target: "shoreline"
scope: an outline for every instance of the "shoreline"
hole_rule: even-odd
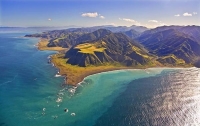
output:
[[[107,72],[116,70],[131,69],[130,67],[115,67],[111,66],[104,68],[103,67],[105,66],[99,66],[95,68],[95,66],[89,68],[74,66],[65,63],[65,66],[63,66],[55,60],[57,59],[56,55],[60,55],[59,54],[55,54],[53,55],[52,55],[51,59],[51,63],[53,63],[55,68],[56,67],[59,71],[59,75],[64,76],[65,78],[65,83],[69,85],[75,86],[83,81],[85,77],[95,74],[101,73],[103,72]],[[66,67],[67,70],[63,69],[62,68],[62,67]],[[80,70],[80,73],[79,70],[76,70],[76,69],[81,69]],[[72,73],[72,71],[75,69],[74,73],[73,71]],[[93,68],[90,70],[88,69]],[[131,68],[134,69],[136,68]],[[84,71],[86,72],[83,72]]]
[[[128,67],[116,64],[118,65],[109,64],[105,64],[98,66],[93,66],[81,67],[74,65],[68,64],[66,63],[66,59],[64,59],[64,51],[65,53],[68,49],[69,48],[55,47],[47,47],[48,41],[48,39],[46,39],[40,38],[40,39],[36,46],[37,46],[38,50],[43,51],[48,50],[55,51],[59,52],[49,56],[50,57],[48,62],[54,64],[52,65],[58,69],[58,73],[59,75],[64,77],[65,83],[65,84],[75,86],[84,81],[84,79],[88,76],[95,74],[117,70],[122,70],[131,69],[131,70],[135,69],[139,69],[156,68],[186,68],[193,67],[189,65],[187,66],[166,66],[157,64],[155,67],[155,65],[149,66],[151,65],[146,66],[142,66]]]
[[[68,48],[56,47],[48,47],[47,45],[49,42],[48,43],[49,39],[39,38],[39,42],[34,46],[37,46],[37,49],[41,51],[46,51],[47,50],[52,51],[56,51],[60,52],[68,50],[66,49]]]

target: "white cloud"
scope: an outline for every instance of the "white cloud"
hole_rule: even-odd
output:
[[[98,13],[96,12],[92,13],[84,13],[80,16],[85,17],[93,17],[94,18],[98,16]]]
[[[128,22],[132,22],[132,23],[136,22],[136,21],[132,19],[124,18],[123,19],[119,18],[121,20],[127,21]]]
[[[178,17],[181,15],[177,14],[173,16]]]
[[[161,22],[160,23],[159,21],[158,26],[166,26],[168,24]]]
[[[51,21],[53,19],[49,18],[48,21]]]
[[[193,15],[187,12],[182,15],[184,16],[191,16]]]
[[[132,19],[124,18],[121,19],[120,17],[119,20],[121,20],[132,23],[135,25],[140,25],[140,23],[139,22]]]
[[[146,23],[146,26],[150,28],[155,28],[155,27],[167,25],[167,24],[161,21],[154,20],[149,20],[147,25]]]
[[[106,18],[103,16],[99,16],[99,18],[104,19]]]
[[[110,23],[110,25],[116,26],[116,24],[114,23]]]
[[[118,26],[116,24],[112,22],[110,23],[111,22],[107,22],[103,25],[109,25]]]
[[[197,13],[198,12],[193,12],[193,15],[196,15]]]
[[[148,22],[154,23],[158,23],[158,21],[156,20],[149,20]]]

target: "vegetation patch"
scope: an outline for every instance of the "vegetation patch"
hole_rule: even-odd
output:
[[[85,43],[84,44],[80,44],[75,47],[75,49],[79,49],[80,51],[79,52],[81,53],[94,54],[94,52],[102,52],[106,49],[105,48],[99,47],[99,48],[94,45],[96,44]]]
[[[173,55],[170,55],[158,58],[157,60],[162,63],[165,64],[170,64],[175,66],[178,65],[185,65],[185,61],[176,57],[176,56],[172,54]]]
[[[39,41],[37,45],[39,50],[49,50],[58,51],[62,51],[67,50],[67,48],[57,47],[48,47],[47,44],[49,43],[48,39],[41,39],[40,42]]]
[[[54,42],[59,42],[61,40],[66,39],[63,37],[59,38],[58,38],[53,41]]]
[[[134,51],[139,55],[145,58],[149,58],[149,56],[142,53],[144,52],[139,48],[135,46],[132,46],[132,50]]]

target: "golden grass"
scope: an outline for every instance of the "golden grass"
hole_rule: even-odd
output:
[[[177,64],[185,64],[185,61],[176,57],[174,54],[168,56],[162,57],[162,59],[173,58],[175,61],[176,59]]]
[[[135,46],[132,46],[132,49],[139,55],[143,56],[145,58],[151,58],[147,55],[142,54],[142,50],[139,48]]]
[[[80,52],[81,53],[94,54],[94,52],[102,52],[106,49],[104,48],[98,48],[93,44],[87,43],[83,43],[85,44],[80,44],[75,47],[76,49],[80,49],[79,53]]]
[[[108,64],[103,64],[99,66],[95,66],[91,65],[86,67],[80,67],[75,65],[67,64],[66,61],[68,59],[64,59],[64,54],[58,53],[60,54],[56,54],[51,57],[52,59],[52,63],[60,70],[60,74],[62,75],[66,75],[66,83],[68,84],[75,85],[83,80],[86,76],[97,73],[102,72],[114,70],[123,69],[129,69],[132,67],[127,67],[118,65],[116,66],[117,65],[106,63]]]
[[[40,39],[40,40],[37,45],[39,50],[46,50],[59,51],[67,50],[67,48],[57,47],[48,47],[47,44],[49,43],[48,40],[49,39]]]
[[[134,51],[141,52],[141,49],[137,48],[139,47],[133,46],[132,47],[132,48]]]
[[[102,41],[102,45],[106,45],[106,42]]]
[[[140,65],[132,67],[130,67],[124,66],[119,63],[105,63],[97,66],[91,65],[90,65],[86,67],[80,67],[76,65],[73,65],[66,63],[67,59],[64,59],[64,54],[60,53],[56,54],[54,54],[51,58],[52,63],[60,70],[60,74],[66,76],[66,84],[75,85],[82,81],[86,76],[91,75],[97,73],[109,71],[115,70],[126,69],[144,69],[152,67],[190,67],[192,66],[187,64],[183,66],[178,66],[164,65],[156,61],[153,61],[148,64],[144,65]]]
[[[53,41],[56,42],[60,42],[58,41],[64,39],[64,38],[63,36],[62,38],[58,38]]]

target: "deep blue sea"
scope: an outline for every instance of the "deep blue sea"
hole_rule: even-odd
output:
[[[53,65],[48,63],[48,56],[57,53],[53,51],[39,51],[35,45],[37,44],[38,40],[37,38],[24,38],[23,35],[28,34],[27,30],[26,32],[14,32],[0,33],[0,126],[94,126],[187,126],[189,125],[200,126],[200,69],[196,68],[183,68],[179,69],[169,68],[152,68],[144,70],[120,70],[96,74],[86,77],[83,82],[76,87],[74,87],[64,84],[64,77],[59,76],[55,76],[58,71]]]

